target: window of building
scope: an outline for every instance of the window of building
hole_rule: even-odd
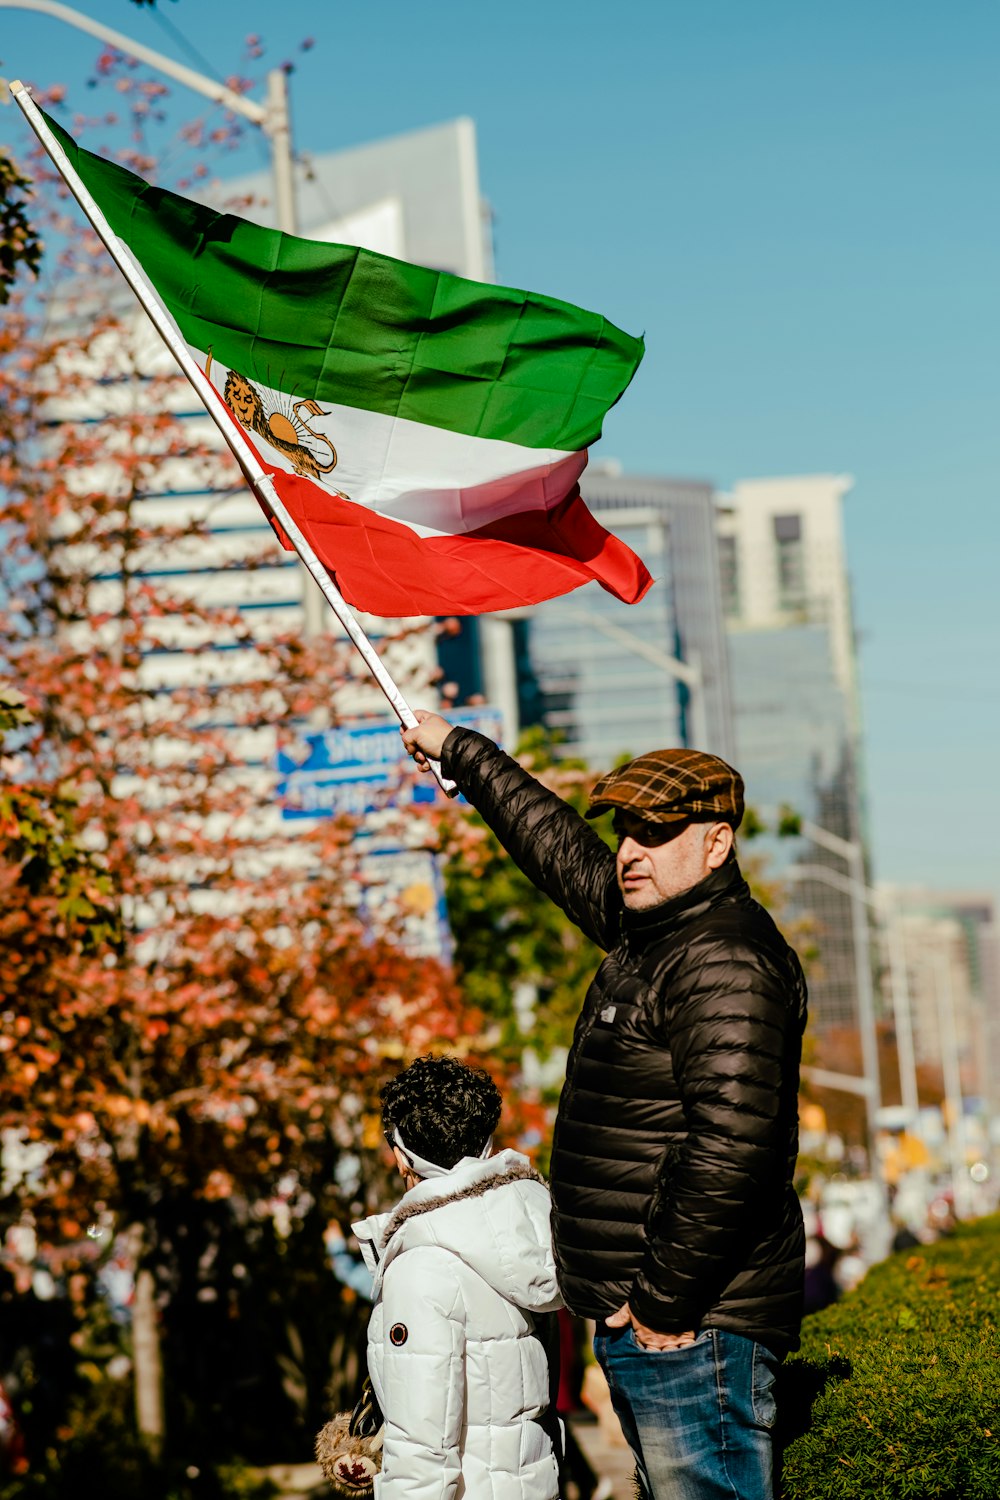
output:
[[[802,539],[802,524],[800,515],[774,515],[773,522],[776,554],[778,601],[781,608],[790,609],[802,608],[806,602],[805,560]]]
[[[723,613],[728,618],[738,617],[740,613],[739,574],[739,564],[736,535],[723,535],[718,538],[721,584],[721,592]]]

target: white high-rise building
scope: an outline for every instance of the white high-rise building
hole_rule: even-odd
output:
[[[853,698],[857,689],[854,634],[843,522],[843,502],[854,484],[848,475],[808,475],[738,481],[729,493],[720,497],[718,531],[722,560],[724,609],[733,631],[782,628],[807,623],[824,625],[829,630],[832,666],[843,691]]]
[[[468,116],[344,150],[306,156],[295,181],[299,233],[310,239],[358,245],[482,282],[494,279],[489,210],[480,193],[475,124]],[[274,222],[271,175],[263,171],[218,185],[212,196],[230,203],[250,200],[250,207],[235,211],[270,228]]]

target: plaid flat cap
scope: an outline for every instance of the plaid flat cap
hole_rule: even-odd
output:
[[[608,773],[597,782],[592,792],[586,816],[593,819],[612,807],[627,809],[656,822],[676,822],[717,818],[737,828],[744,813],[744,783],[738,772],[721,759],[706,753],[682,748],[674,748],[649,752]]]

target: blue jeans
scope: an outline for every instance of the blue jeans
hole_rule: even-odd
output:
[[[614,1407],[637,1462],[637,1475],[643,1495],[651,1500],[772,1500],[772,1429],[776,1413],[773,1389],[778,1358],[761,1344],[739,1335],[715,1329],[704,1330],[692,1346],[656,1353],[637,1344],[632,1328],[599,1333],[594,1342],[596,1355],[607,1377]]]

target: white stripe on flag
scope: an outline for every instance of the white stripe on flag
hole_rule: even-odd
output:
[[[587,452],[529,448],[499,440],[472,437],[418,422],[327,402],[303,404],[295,394],[244,380],[237,386],[245,418],[252,409],[251,427],[244,430],[266,468],[302,473],[324,489],[402,523],[422,537],[460,535],[515,514],[552,508],[570,492],[586,465]],[[209,376],[221,396],[230,372],[217,362],[209,363]],[[302,469],[311,455],[317,472]],[[207,356],[191,350],[204,368]]]

